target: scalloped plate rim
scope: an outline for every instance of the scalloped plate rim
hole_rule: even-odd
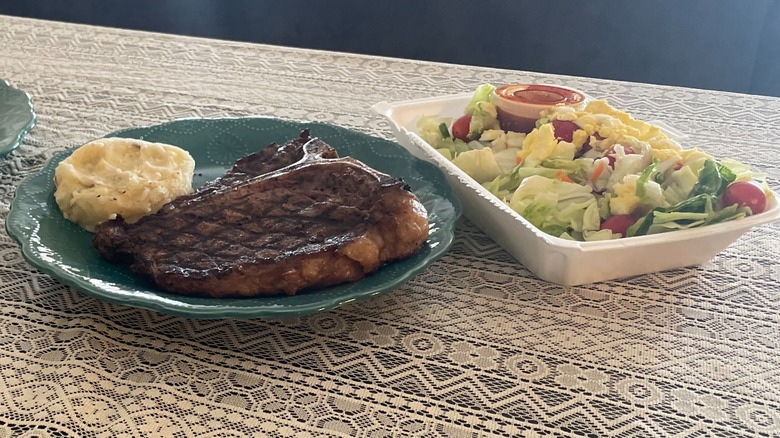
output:
[[[12,152],[18,147],[29,132],[34,128],[37,123],[37,115],[34,109],[31,94],[12,85],[8,80],[0,78],[0,88],[6,88],[26,96],[24,108],[28,110],[24,113],[29,116],[25,125],[17,128],[18,132],[15,139],[11,140],[11,142],[4,145],[0,143],[0,158],[4,157]],[[3,102],[0,102],[0,113],[2,113]]]

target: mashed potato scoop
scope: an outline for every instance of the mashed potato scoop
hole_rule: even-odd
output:
[[[179,196],[191,193],[195,162],[188,152],[175,146],[132,139],[114,137],[96,140],[85,144],[77,149],[57,166],[54,177],[56,187],[55,199],[65,218],[93,233],[98,224],[120,216],[129,223],[137,222],[143,216],[157,212],[162,206]]]

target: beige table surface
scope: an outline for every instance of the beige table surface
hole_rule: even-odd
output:
[[[633,436],[780,436],[780,228],[775,224],[752,230],[705,265],[578,287],[563,287],[538,280],[465,219],[459,223],[452,251],[410,282],[381,297],[312,316],[281,320],[193,320],[98,301],[32,269],[1,226],[0,248],[0,437],[229,436]],[[481,83],[552,82],[570,85],[607,100],[640,118],[660,120],[689,134],[689,143],[717,156],[728,155],[766,172],[775,191],[780,177],[780,99],[611,81],[391,59],[190,38],[0,17],[0,76],[32,94],[40,121],[18,150],[0,160],[0,225],[4,225],[15,187],[57,152],[121,128],[156,123],[182,117],[264,115],[288,119],[324,121],[383,138],[392,138],[388,123],[369,110],[373,103],[468,92]]]

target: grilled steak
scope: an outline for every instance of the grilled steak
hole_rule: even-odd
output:
[[[357,281],[387,262],[408,257],[420,249],[428,235],[427,212],[403,182],[349,157],[339,158],[333,147],[305,132],[281,146],[272,144],[262,151],[243,157],[222,177],[203,186],[192,194],[177,198],[154,214],[130,225],[120,218],[99,225],[93,240],[95,246],[106,259],[130,264],[131,271],[150,277],[161,289],[179,294],[218,297],[245,297],[285,293],[291,295],[301,290]]]

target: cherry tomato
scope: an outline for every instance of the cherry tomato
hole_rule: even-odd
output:
[[[452,136],[463,141],[468,142],[470,141],[469,136],[469,128],[472,117],[471,115],[464,115],[457,119],[452,125]]]
[[[614,169],[616,158],[616,154],[614,146],[608,150],[605,155],[608,159],[609,165]],[[636,152],[629,146],[620,145],[623,147],[624,154],[627,155],[635,154]]]
[[[724,207],[736,204],[749,207],[754,215],[763,212],[766,206],[766,196],[762,189],[755,184],[748,182],[735,182],[728,186],[723,193],[721,203]]]
[[[554,133],[557,140],[561,141],[572,142],[573,138],[573,133],[581,128],[573,122],[569,121],[561,120],[553,120],[552,123],[554,129]]]
[[[626,214],[620,214],[611,216],[604,220],[601,226],[602,230],[606,229],[610,229],[614,234],[621,234],[624,238],[626,235],[626,233],[629,227],[635,223],[637,219],[630,215]]]

